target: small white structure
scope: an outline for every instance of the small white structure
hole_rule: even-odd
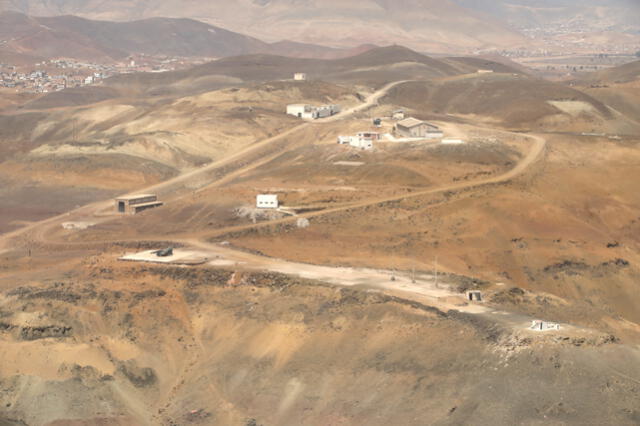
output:
[[[493,70],[489,69],[478,69],[477,72],[479,74],[489,74],[494,72]]]
[[[256,207],[259,209],[278,209],[279,205],[278,195],[272,194],[259,194],[256,199]]]
[[[341,107],[338,105],[327,105],[318,107],[306,104],[292,104],[287,106],[287,114],[295,116],[299,118],[308,119],[317,119],[329,117],[333,115],[337,114],[341,111]]]
[[[299,118],[311,119],[313,116],[314,107],[310,105],[302,104],[292,104],[287,106],[287,114],[295,116]]]
[[[560,325],[556,323],[547,322],[539,320],[533,320],[530,329],[534,331],[541,331],[541,332],[553,330],[560,330]]]
[[[441,142],[442,144],[447,145],[461,145],[466,143],[463,140],[459,139],[443,139]]]
[[[303,81],[307,80],[307,74],[305,73],[295,73],[294,76],[294,80],[297,81]]]
[[[404,120],[405,118],[405,111],[400,109],[392,112],[392,119],[397,120]]]
[[[361,132],[354,136],[338,136],[338,144],[347,144],[353,147],[366,150],[373,149],[373,144],[381,139],[381,134],[374,132]]]
[[[426,122],[411,117],[398,122],[394,128],[395,132],[398,136],[410,138],[416,138],[433,139],[440,138],[444,136],[443,132],[436,126]]]

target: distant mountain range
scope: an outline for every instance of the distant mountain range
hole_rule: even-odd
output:
[[[134,50],[146,53],[166,52],[171,55],[224,56],[258,52],[329,58],[344,56],[351,53],[340,51],[364,44],[386,45],[401,44],[423,52],[466,53],[496,49],[540,48],[545,43],[539,34],[530,38],[530,31],[543,28],[568,44],[587,43],[594,45],[632,45],[640,42],[640,3],[636,0],[237,0],[125,0],[0,0],[0,11],[12,11],[34,16],[59,16],[58,20],[32,18],[32,26],[38,30],[32,41],[24,40],[19,46],[28,54],[36,54],[45,37],[62,40],[77,51],[108,49],[107,56]],[[0,27],[0,43],[25,21],[17,15],[5,15]],[[63,15],[72,15],[100,21],[91,22]]]
[[[287,41],[269,43],[201,22],[188,19],[152,18],[138,21],[124,22],[97,21],[71,16],[43,17],[31,17],[15,12],[2,12],[0,16],[0,59],[11,63],[61,57],[66,57],[85,60],[119,60],[133,53],[189,57],[224,57],[255,53],[264,53],[297,57],[338,58],[352,55],[367,50],[366,46],[354,50],[340,49]]]
[[[271,42],[287,39],[298,42],[343,47],[350,47],[366,43],[381,44],[402,44],[424,51],[467,51],[475,48],[512,46],[527,42],[525,38],[501,21],[490,16],[461,6],[450,0],[238,0],[232,1],[212,0],[208,1],[192,0],[111,0],[107,2],[100,0],[80,0],[68,1],[46,0],[0,0],[0,10],[12,10],[35,16],[75,15],[95,19],[118,21],[126,21],[158,17],[192,18]]]

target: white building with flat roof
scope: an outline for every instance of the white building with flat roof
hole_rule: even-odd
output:
[[[295,73],[294,76],[294,80],[297,81],[303,81],[307,80],[307,74],[305,73]]]
[[[308,119],[317,119],[329,117],[333,115],[337,114],[341,111],[341,107],[338,105],[326,105],[318,107],[306,104],[292,104],[287,106],[287,114],[292,115],[299,118]]]
[[[349,145],[356,148],[367,150],[373,149],[374,143],[380,140],[381,136],[378,132],[360,132],[355,136],[339,136],[337,141],[339,145],[340,144]]]
[[[278,195],[272,194],[261,194],[257,195],[256,202],[256,207],[259,209],[278,209],[279,205]]]

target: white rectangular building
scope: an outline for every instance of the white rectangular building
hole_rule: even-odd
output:
[[[259,194],[256,199],[256,207],[260,209],[277,209],[279,206],[278,195],[272,194]]]
[[[297,81],[303,81],[307,80],[307,74],[305,73],[295,73],[294,76],[294,80]]]
[[[337,114],[341,111],[341,107],[338,105],[327,105],[318,107],[310,105],[304,104],[292,104],[287,106],[287,114],[295,116],[299,118],[308,119],[317,119],[329,117],[333,115]]]
[[[353,147],[362,149],[366,150],[373,149],[373,143],[380,140],[380,134],[375,132],[361,132],[354,136],[339,136],[337,140],[338,144],[347,144]]]

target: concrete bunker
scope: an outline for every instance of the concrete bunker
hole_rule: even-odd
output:
[[[470,301],[482,302],[483,300],[481,291],[468,291],[467,294],[467,299]]]
[[[125,196],[116,198],[116,211],[121,214],[136,214],[149,209],[159,207],[163,205],[163,202],[158,201],[156,194],[138,194],[140,195]]]

